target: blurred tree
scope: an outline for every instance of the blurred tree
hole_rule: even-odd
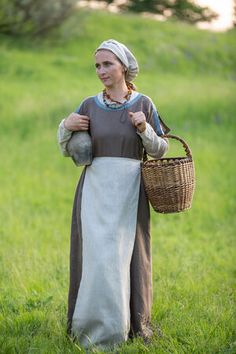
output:
[[[24,34],[43,35],[50,31],[51,29],[60,25],[72,12],[72,10],[78,1],[76,0],[4,0],[0,0],[0,33],[13,34],[13,35]]]
[[[236,26],[236,0],[234,0],[234,7],[233,20],[233,24],[235,28]]]
[[[207,7],[202,7],[190,0],[130,0],[124,1],[121,5],[116,1],[104,0],[108,3],[117,3],[121,9],[136,12],[149,12],[166,16],[177,18],[177,19],[191,23],[195,23],[201,21],[210,21],[218,16],[217,14]]]

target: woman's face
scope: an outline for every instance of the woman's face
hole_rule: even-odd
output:
[[[111,51],[105,50],[99,50],[95,55],[95,62],[96,72],[99,78],[103,83],[106,87],[114,87],[124,82],[125,80],[125,71],[124,67],[117,58]]]

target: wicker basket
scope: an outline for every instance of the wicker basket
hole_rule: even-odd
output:
[[[152,160],[144,160],[141,165],[142,174],[147,195],[152,206],[155,211],[161,213],[169,213],[180,212],[185,210],[191,208],[192,200],[195,187],[195,178],[194,163],[192,157],[191,151],[187,144],[179,137],[172,135],[165,135],[161,137],[177,139],[182,143],[186,153],[186,157],[163,158]]]

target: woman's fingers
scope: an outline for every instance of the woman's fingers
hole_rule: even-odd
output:
[[[85,119],[83,119],[81,118],[78,122],[77,128],[78,126],[79,130],[88,130],[89,128],[89,120]]]
[[[136,125],[137,125],[146,121],[146,118],[143,112],[141,111],[139,112],[129,112],[129,115],[133,124]]]
[[[64,124],[65,128],[72,131],[87,130],[89,129],[89,121],[90,121],[89,117],[84,115],[80,115],[76,113],[71,113],[64,122]]]
[[[129,112],[129,115],[131,119],[133,125],[141,132],[143,132],[145,130],[146,126],[146,118],[143,112],[141,111],[137,112]]]

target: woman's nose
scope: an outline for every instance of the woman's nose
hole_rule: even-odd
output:
[[[105,67],[103,67],[101,66],[98,71],[99,74],[101,75],[105,73],[106,73],[106,71]]]

